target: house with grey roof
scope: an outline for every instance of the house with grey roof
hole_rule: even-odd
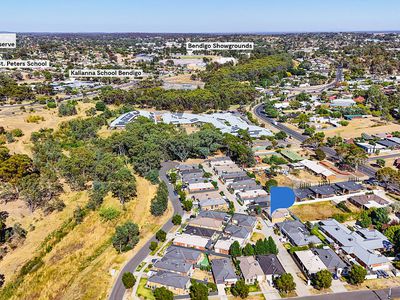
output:
[[[333,274],[340,276],[342,272],[347,266],[347,265],[335,252],[335,251],[328,247],[323,247],[325,248],[316,248],[312,249],[313,253],[319,257],[321,261],[325,264],[326,268]]]
[[[245,214],[243,214],[235,213],[232,217],[231,222],[232,224],[240,226],[247,227],[251,229],[251,232],[255,227],[257,222],[257,218],[256,217]]]
[[[231,216],[227,213],[222,211],[200,211],[198,215],[198,217],[201,217],[210,218],[226,222],[230,220]]]
[[[309,187],[310,190],[314,193],[314,197],[317,198],[323,198],[332,197],[340,193],[340,188],[334,185],[326,184],[325,185],[313,186]]]
[[[169,257],[164,257],[154,263],[153,268],[154,270],[159,271],[166,271],[186,276],[191,276],[193,272],[194,268],[192,263],[189,263],[182,260]]]
[[[238,276],[236,275],[235,268],[232,263],[232,261],[228,258],[223,258],[219,259],[215,259],[211,261],[212,272],[213,274],[214,280],[216,284],[225,284],[226,286],[230,286],[234,284],[238,281]]]
[[[279,276],[285,273],[285,270],[282,265],[278,258],[275,254],[271,254],[269,255],[257,255],[256,258],[263,272],[266,277],[266,280],[271,284],[272,284],[274,279]]]
[[[348,256],[348,261],[352,263],[356,262],[371,270],[388,269],[390,265],[389,259],[380,253],[383,251],[390,250],[391,244],[386,237],[376,230],[362,229],[355,231],[350,230],[349,228],[333,219],[320,221],[320,230],[328,237],[332,244],[344,254]]]
[[[252,256],[246,256],[242,257],[238,257],[237,259],[239,262],[239,266],[244,280],[246,284],[253,284],[256,282],[262,282],[265,280],[265,276],[258,261]]]
[[[153,290],[160,287],[164,287],[171,291],[175,294],[183,295],[189,293],[190,281],[190,276],[183,276],[176,273],[160,271],[148,278],[146,285],[149,288]]]
[[[296,246],[305,246],[310,244],[321,244],[321,240],[317,237],[311,234],[307,228],[304,224],[297,220],[290,220],[282,222],[276,224],[277,227],[281,232],[290,242],[292,244]]]
[[[186,227],[184,233],[186,234],[203,237],[208,238],[214,240],[218,237],[221,232],[211,229],[204,228],[192,226],[190,226],[190,225]]]
[[[356,193],[362,190],[363,189],[363,185],[357,182],[353,181],[345,181],[343,182],[338,182],[334,184],[340,189],[340,190],[342,194],[345,194]]]
[[[244,227],[236,225],[230,224],[229,224],[225,227],[224,234],[228,237],[238,240],[240,244],[243,244],[250,239],[252,232],[248,227]]]
[[[240,172],[235,172],[231,173],[221,174],[219,177],[220,180],[227,184],[228,183],[236,182],[237,181],[241,181],[249,178],[246,172],[244,171],[238,171]]]
[[[188,248],[180,247],[178,247],[173,245],[169,247],[168,247],[165,252],[163,257],[165,258],[184,261],[184,262],[192,264],[196,264],[202,260],[203,259],[203,255],[201,251],[196,250]]]

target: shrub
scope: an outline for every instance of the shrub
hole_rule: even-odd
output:
[[[27,117],[26,122],[29,123],[39,123],[40,121],[44,121],[44,118],[40,116],[35,115],[31,115]]]
[[[99,212],[99,214],[103,221],[110,221],[115,219],[119,217],[120,215],[120,211],[112,207],[108,207],[106,208],[101,208]]]
[[[180,215],[176,214],[177,215],[174,215],[172,219],[172,223],[175,225],[180,225],[182,221],[182,217]]]
[[[105,111],[106,109],[106,104],[102,101],[98,101],[97,103],[96,101],[95,107],[97,111]]]
[[[17,128],[15,130],[14,128],[11,132],[11,134],[15,137],[22,137],[24,135],[21,129]]]
[[[157,249],[158,245],[158,243],[154,241],[153,240],[150,244],[149,248],[151,251],[155,251]]]
[[[125,288],[128,289],[132,288],[135,284],[136,283],[136,279],[132,273],[130,272],[125,272],[122,277],[122,282]]]
[[[164,230],[160,229],[161,230],[157,231],[156,235],[156,239],[161,242],[164,242],[166,239],[167,234],[166,233]]]

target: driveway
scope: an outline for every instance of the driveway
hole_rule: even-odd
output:
[[[151,242],[156,241],[155,235],[140,249],[133,249],[138,250],[134,256],[127,262],[119,272],[118,276],[115,280],[113,287],[108,299],[111,300],[122,300],[124,296],[126,290],[121,280],[123,273],[128,272],[134,272],[139,264],[149,255],[150,251],[149,247]],[[168,188],[169,195],[169,199],[173,206],[174,214],[178,214],[182,215],[185,213],[182,209],[181,204],[178,197],[174,193],[174,187],[169,181],[166,175],[167,171],[175,167],[178,164],[174,162],[167,162],[163,163],[159,173],[160,175],[160,179],[166,183]],[[164,225],[162,228],[165,232],[169,232],[173,226],[170,218]]]
[[[298,296],[306,296],[311,295],[310,287],[305,284],[304,281],[297,276],[298,273],[301,273],[301,271],[296,264],[293,259],[288,252],[279,239],[280,237],[274,233],[273,228],[273,224],[267,220],[261,219],[260,218],[260,222],[262,226],[262,232],[266,237],[271,236],[275,242],[279,251],[278,255],[277,255],[280,261],[286,272],[292,274],[296,285],[296,292]]]
[[[246,211],[246,207],[241,205],[237,200],[235,195],[231,194],[228,190],[226,185],[220,181],[218,175],[215,174],[213,169],[206,164],[204,164],[206,163],[202,164],[204,171],[208,173],[211,173],[212,175],[211,179],[216,182],[218,182],[218,185],[219,191],[222,191],[229,201],[233,202],[235,207],[235,212],[240,213],[247,213]]]

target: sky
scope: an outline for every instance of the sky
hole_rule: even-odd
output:
[[[354,31],[400,31],[400,1],[396,0],[280,0],[185,0],[37,0],[21,0],[17,1],[3,0],[0,3],[0,31],[21,32],[171,32],[175,33],[188,32],[219,32],[241,32],[245,33],[256,32],[301,32]]]

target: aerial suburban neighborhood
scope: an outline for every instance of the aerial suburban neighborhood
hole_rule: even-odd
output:
[[[39,1],[2,2],[0,24],[0,300],[157,300],[188,299],[259,300],[282,299],[317,300],[369,300],[400,299],[400,32],[399,3],[391,0],[373,1],[256,1],[124,1]]]

